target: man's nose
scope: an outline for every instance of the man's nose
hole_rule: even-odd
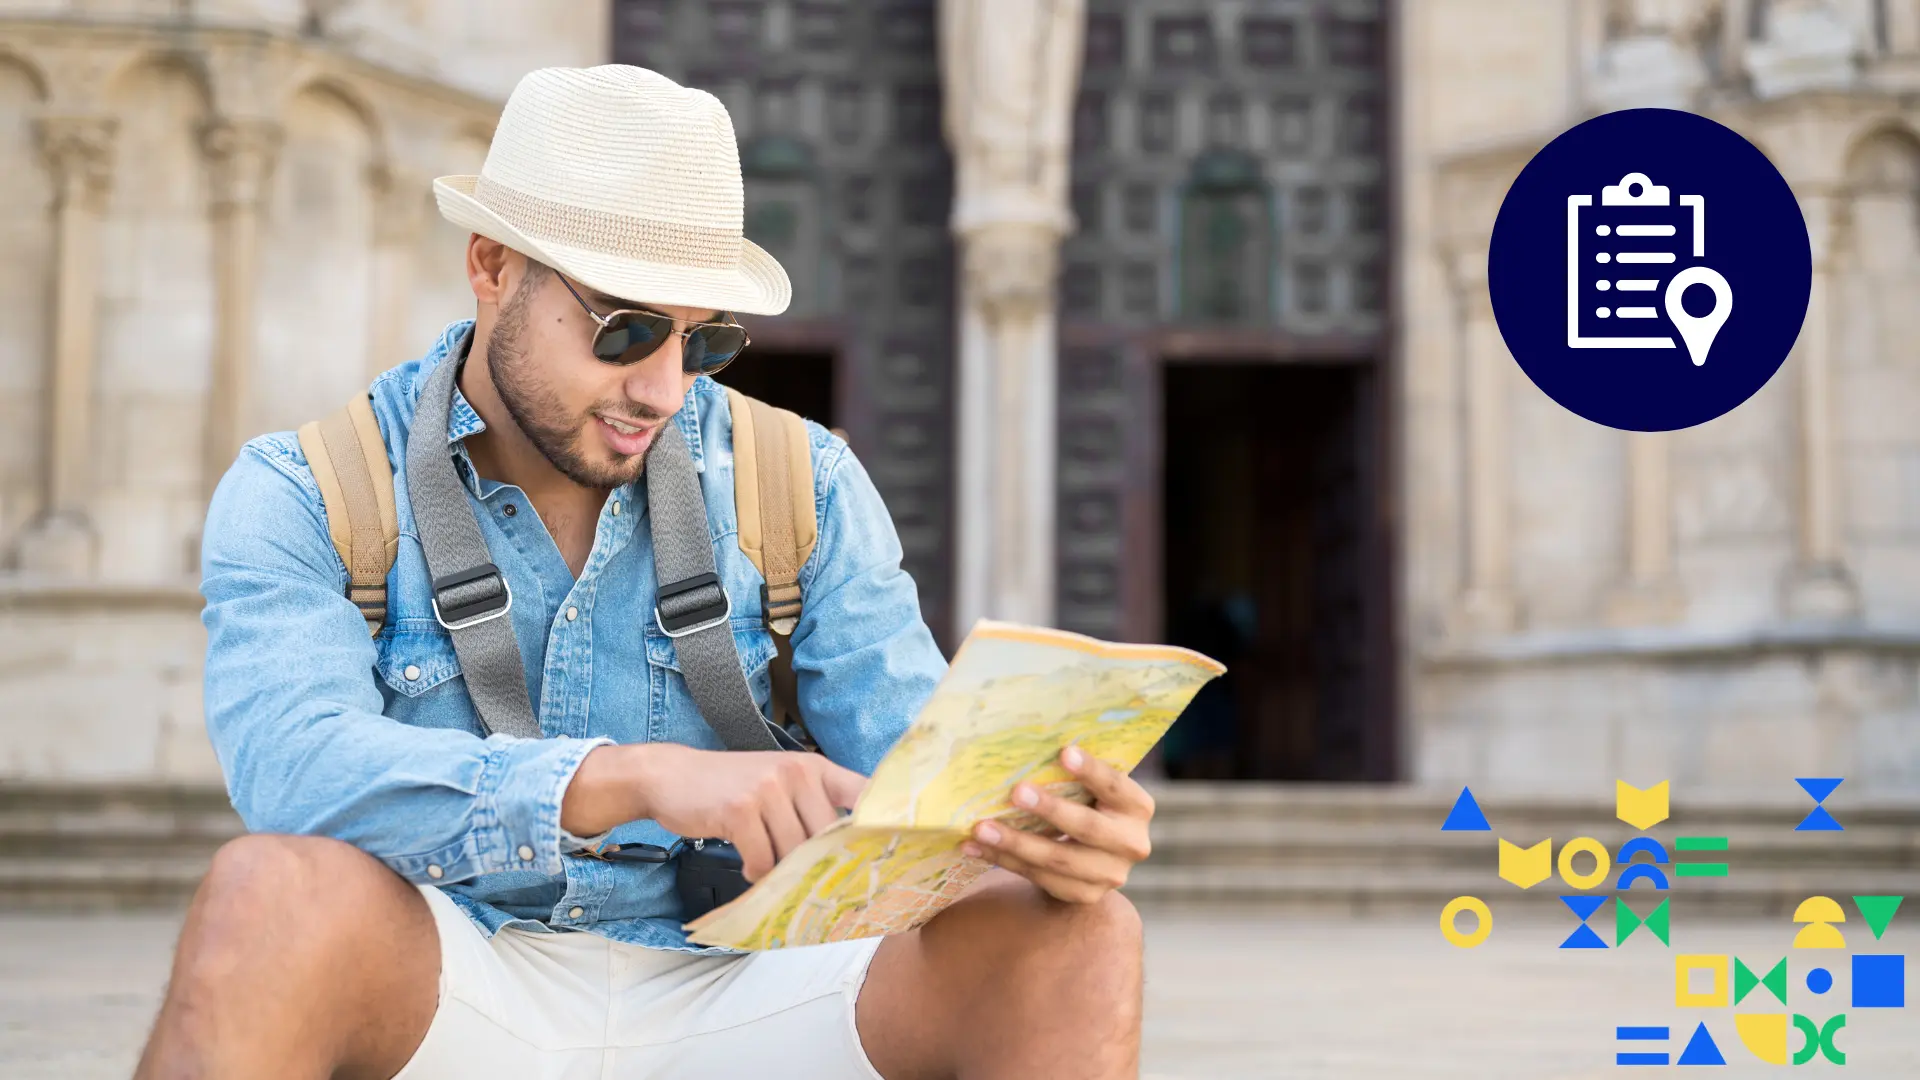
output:
[[[684,337],[677,333],[671,333],[658,349],[628,369],[623,388],[629,399],[651,407],[663,415],[676,411],[684,396],[683,372]]]

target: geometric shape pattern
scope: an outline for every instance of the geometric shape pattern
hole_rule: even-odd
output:
[[[1646,789],[1640,789],[1622,780],[1616,780],[1616,815],[1618,819],[1642,831],[1649,829],[1668,818],[1670,811],[1669,802],[1670,782],[1665,781]]]
[[[1816,807],[1804,820],[1795,827],[1795,831],[1844,831],[1844,827],[1821,805],[1843,781],[1839,778],[1797,778],[1796,782],[1815,800]]]
[[[1670,861],[1665,848],[1655,838],[1644,836],[1630,838],[1622,846],[1616,858],[1617,862],[1624,865],[1632,862],[1634,857],[1640,854],[1652,854],[1653,862],[1664,865]]]
[[[1552,874],[1551,839],[1543,840],[1529,848],[1522,848],[1502,838],[1498,842],[1498,877],[1523,889],[1528,889],[1546,880]]]
[[[1647,1026],[1622,1026],[1616,1028],[1616,1041],[1621,1042],[1666,1042],[1670,1037],[1670,1028]],[[1636,1051],[1632,1052],[1617,1052],[1615,1064],[1623,1066],[1666,1066],[1670,1064],[1670,1055],[1665,1052]]]
[[[1674,848],[1676,853],[1682,852],[1727,851],[1730,843],[1727,837],[1686,837],[1675,837]],[[1686,877],[1728,877],[1728,863],[1675,863],[1675,876]]]
[[[1843,910],[1837,902],[1826,896],[1814,896],[1800,903],[1795,910],[1792,921],[1798,924],[1807,924],[1794,936],[1793,949],[1842,949],[1847,948],[1844,935],[1830,923],[1844,923],[1846,918]]]
[[[1734,964],[1734,1004],[1739,1005],[1756,986],[1763,986],[1770,991],[1781,1004],[1787,1004],[1787,959],[1781,958],[1764,977],[1758,976],[1742,961],[1736,960]]]
[[[1701,1021],[1676,1063],[1681,1066],[1690,1066],[1727,1065],[1726,1060],[1708,1032],[1705,1024]]]
[[[1682,1008],[1717,1008],[1729,1005],[1729,957],[1725,954],[1677,954],[1675,958],[1676,983],[1675,1006]],[[1696,993],[1690,989],[1690,975],[1700,969],[1712,973],[1712,983],[1708,990]]]
[[[1854,954],[1851,958],[1851,1008],[1903,1008],[1905,1004],[1905,956],[1901,954]]]
[[[1464,787],[1442,826],[1440,831],[1491,831],[1491,827],[1486,817],[1469,788]]]
[[[1789,1027],[1787,1014],[1744,1013],[1734,1016],[1737,1034],[1747,1050],[1765,1064],[1786,1065],[1789,1060],[1788,1035]]]
[[[1865,896],[1857,895],[1852,898],[1876,940],[1880,939],[1903,901],[1903,897],[1896,895],[1881,895]]]
[[[1471,896],[1461,896],[1453,899],[1443,908],[1440,918],[1441,931],[1448,942],[1459,948],[1473,948],[1484,942],[1490,934],[1492,927],[1492,918],[1490,910],[1483,900]],[[1465,912],[1473,912],[1477,917],[1477,926],[1471,933],[1461,933],[1456,926],[1458,916]]]
[[[1625,903],[1624,898],[1616,898],[1616,945],[1621,944],[1644,924],[1665,945],[1670,945],[1669,900],[1664,898],[1644,920]],[[1652,870],[1652,868],[1643,866],[1636,869]]]
[[[1656,891],[1663,891],[1671,888],[1668,879],[1656,866],[1648,864],[1636,864],[1625,867],[1616,880],[1615,888],[1620,891],[1628,891],[1641,880],[1649,880],[1655,883],[1652,888]]]
[[[1846,1065],[1846,1056],[1833,1041],[1839,1030],[1846,1026],[1847,1018],[1844,1013],[1829,1018],[1826,1024],[1817,1026],[1810,1018],[1797,1014],[1792,1017],[1794,1026],[1804,1034],[1806,1039],[1801,1050],[1794,1055],[1793,1062],[1796,1066],[1810,1062],[1817,1053],[1825,1057],[1829,1062],[1839,1065]]]
[[[1805,980],[1808,990],[1817,995],[1823,995],[1831,990],[1833,983],[1833,975],[1825,968],[1815,968],[1807,973]]]
[[[1601,896],[1564,896],[1560,898],[1581,920],[1581,925],[1558,947],[1562,949],[1604,949],[1609,948],[1604,941],[1586,922],[1608,898]]]
[[[1611,870],[1611,854],[1598,840],[1591,837],[1579,837],[1563,845],[1558,861],[1560,875],[1569,887],[1580,889],[1590,889],[1605,882]],[[1573,857],[1581,852],[1590,855],[1595,859],[1594,869],[1586,874],[1577,874],[1573,868]]]

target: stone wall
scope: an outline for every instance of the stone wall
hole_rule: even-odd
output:
[[[466,234],[442,223],[432,206],[431,177],[478,171],[503,96],[530,66],[601,62],[608,18],[604,4],[243,0],[0,3],[0,239],[8,253],[0,265],[0,777],[218,779],[201,716],[198,544],[206,497],[242,442],[258,433],[293,427],[361,388],[373,373],[421,351],[442,326],[473,311],[461,263]]]
[[[1507,790],[1602,789],[1610,778],[1670,779],[1685,789],[1794,798],[1793,775],[1846,775],[1861,789],[1920,790],[1920,427],[1913,423],[1919,390],[1920,115],[1911,94],[1920,65],[1920,3],[1777,0],[1773,3],[1444,0],[1401,4],[1401,166],[1410,739],[1413,778]],[[1793,356],[1764,390],[1730,414],[1693,430],[1633,436],[1592,425],[1549,401],[1512,363],[1493,323],[1485,285],[1486,244],[1501,196],[1530,155],[1559,131],[1597,112],[1642,104],[1692,108],[1731,126],[1767,152],[1801,197],[1815,246],[1816,296]]]

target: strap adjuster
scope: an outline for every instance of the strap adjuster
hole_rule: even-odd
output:
[[[703,573],[680,581],[660,586],[655,609],[656,623],[668,638],[679,638],[723,624],[731,617],[731,600],[714,573]],[[669,617],[663,614],[661,605],[669,601],[710,587],[717,597],[688,610]]]
[[[432,606],[437,623],[450,631],[464,629],[504,615],[512,608],[512,594],[509,584],[494,564],[487,562],[471,568],[435,578],[432,583],[433,593]],[[491,578],[499,583],[498,593],[484,594],[472,599],[442,607],[441,599],[449,590]]]

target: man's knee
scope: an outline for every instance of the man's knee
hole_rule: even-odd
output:
[[[214,924],[219,930],[243,932],[255,928],[275,933],[276,938],[287,943],[324,936],[331,927],[344,927],[367,916],[400,889],[412,889],[386,866],[349,843],[329,838],[275,834],[251,834],[228,841],[217,851],[197,891],[194,904],[202,922]],[[285,933],[290,926],[300,926],[300,934]]]

